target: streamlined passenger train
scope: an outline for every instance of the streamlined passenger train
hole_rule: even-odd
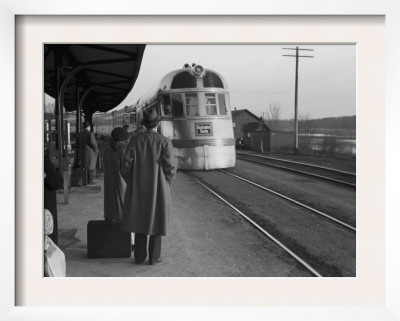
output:
[[[236,159],[235,142],[233,131],[229,92],[226,81],[219,73],[195,64],[185,64],[182,69],[172,71],[167,74],[153,87],[142,96],[135,104],[116,111],[93,116],[94,131],[99,138],[110,135],[113,128],[127,124],[130,126],[130,131],[141,132],[140,123],[143,111],[148,108],[155,108],[162,118],[159,130],[163,135],[171,139],[174,147],[179,169],[189,169],[204,170],[234,167]]]
[[[235,166],[236,157],[229,92],[226,81],[221,75],[214,71],[195,64],[185,64],[182,69],[174,70],[164,76],[158,83],[139,99],[133,107],[136,111],[138,125],[142,117],[143,111],[148,108],[154,108],[163,116],[159,130],[162,134],[171,139],[175,150],[179,169],[207,169],[227,168]]]

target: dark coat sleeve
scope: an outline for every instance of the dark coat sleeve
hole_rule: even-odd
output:
[[[44,181],[47,187],[52,190],[55,190],[63,188],[63,177],[60,172],[57,171],[50,159],[46,156],[44,158],[44,171],[46,175]]]

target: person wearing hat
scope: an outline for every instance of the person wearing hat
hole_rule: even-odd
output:
[[[94,185],[93,179],[97,161],[98,153],[98,148],[94,133],[90,131],[91,122],[85,121],[83,125],[83,129],[78,135],[77,143],[76,143],[82,165],[81,166],[86,169],[87,173],[87,177],[88,185]]]
[[[121,127],[116,127],[111,133],[111,139],[109,144],[109,148],[104,151],[104,218],[109,221],[120,221],[123,206],[123,202],[126,188],[126,183],[121,174],[120,167],[121,169],[121,160],[128,143],[129,134]]]
[[[166,236],[168,219],[171,211],[171,203],[170,186],[175,178],[177,169],[176,161],[171,140],[156,131],[161,120],[155,109],[150,108],[143,111],[143,118],[141,123],[147,130],[133,135],[122,159],[121,171],[127,183],[121,222],[121,229],[128,232],[135,233],[134,244],[134,258],[136,264],[143,264],[148,255],[150,265],[161,262],[161,237]]]

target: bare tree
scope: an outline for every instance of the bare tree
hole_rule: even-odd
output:
[[[315,132],[315,128],[312,120],[309,114],[303,114],[299,115],[299,148],[304,152],[311,151],[312,149],[312,141],[313,135]]]
[[[281,107],[276,103],[272,103],[269,105],[269,109],[266,114],[266,118],[265,121],[267,125],[271,130],[275,130],[275,131],[280,129],[281,111]]]

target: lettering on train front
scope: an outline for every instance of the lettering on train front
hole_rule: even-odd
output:
[[[196,133],[197,136],[209,136],[213,134],[212,131],[212,123],[208,123],[210,122],[206,123],[195,123]]]

